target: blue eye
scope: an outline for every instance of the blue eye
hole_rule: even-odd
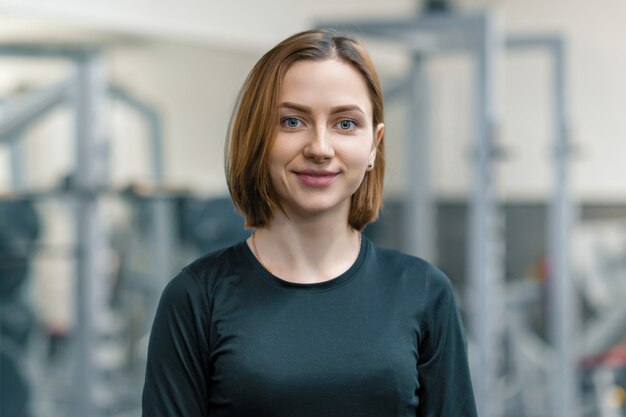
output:
[[[341,120],[338,124],[338,127],[342,130],[347,131],[351,130],[357,127],[357,125],[356,121],[348,119],[343,119],[345,120]]]
[[[283,119],[282,118],[281,124],[286,127],[289,128],[297,128],[301,126],[301,122],[298,118],[292,117],[287,117]]]

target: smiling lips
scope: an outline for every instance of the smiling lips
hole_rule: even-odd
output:
[[[329,186],[334,180],[337,177],[338,173],[322,170],[304,170],[294,172],[302,184],[311,187],[323,188]]]

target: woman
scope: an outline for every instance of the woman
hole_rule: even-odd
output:
[[[256,230],[247,241],[203,257],[186,267],[164,290],[151,334],[142,415],[152,417],[248,416],[255,417],[447,416],[460,417],[476,415],[467,361],[465,340],[449,280],[438,270],[423,260],[377,247],[360,233],[362,229],[379,215],[384,171],[383,100],[374,66],[362,44],[324,30],[302,32],[283,41],[262,57],[245,81],[234,116],[227,151],[227,182],[235,205],[244,214],[247,226]]]

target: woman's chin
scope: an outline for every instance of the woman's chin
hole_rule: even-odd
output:
[[[319,218],[320,216],[335,215],[344,215],[347,217],[349,210],[349,201],[345,202],[327,201],[307,201],[297,204],[291,203],[291,204],[284,206],[289,217],[295,217],[299,218],[312,217]]]

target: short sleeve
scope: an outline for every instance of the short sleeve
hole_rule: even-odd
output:
[[[209,389],[209,314],[207,296],[199,279],[190,272],[184,270],[166,286],[159,302],[149,341],[146,373],[142,401],[142,417],[206,417],[209,413],[208,399]]]
[[[419,387],[417,393],[419,400],[417,417],[476,417],[477,414],[468,363],[466,339],[450,281],[441,271],[431,266],[428,270],[426,288],[426,296],[423,327],[426,331],[419,348],[418,373]]]

